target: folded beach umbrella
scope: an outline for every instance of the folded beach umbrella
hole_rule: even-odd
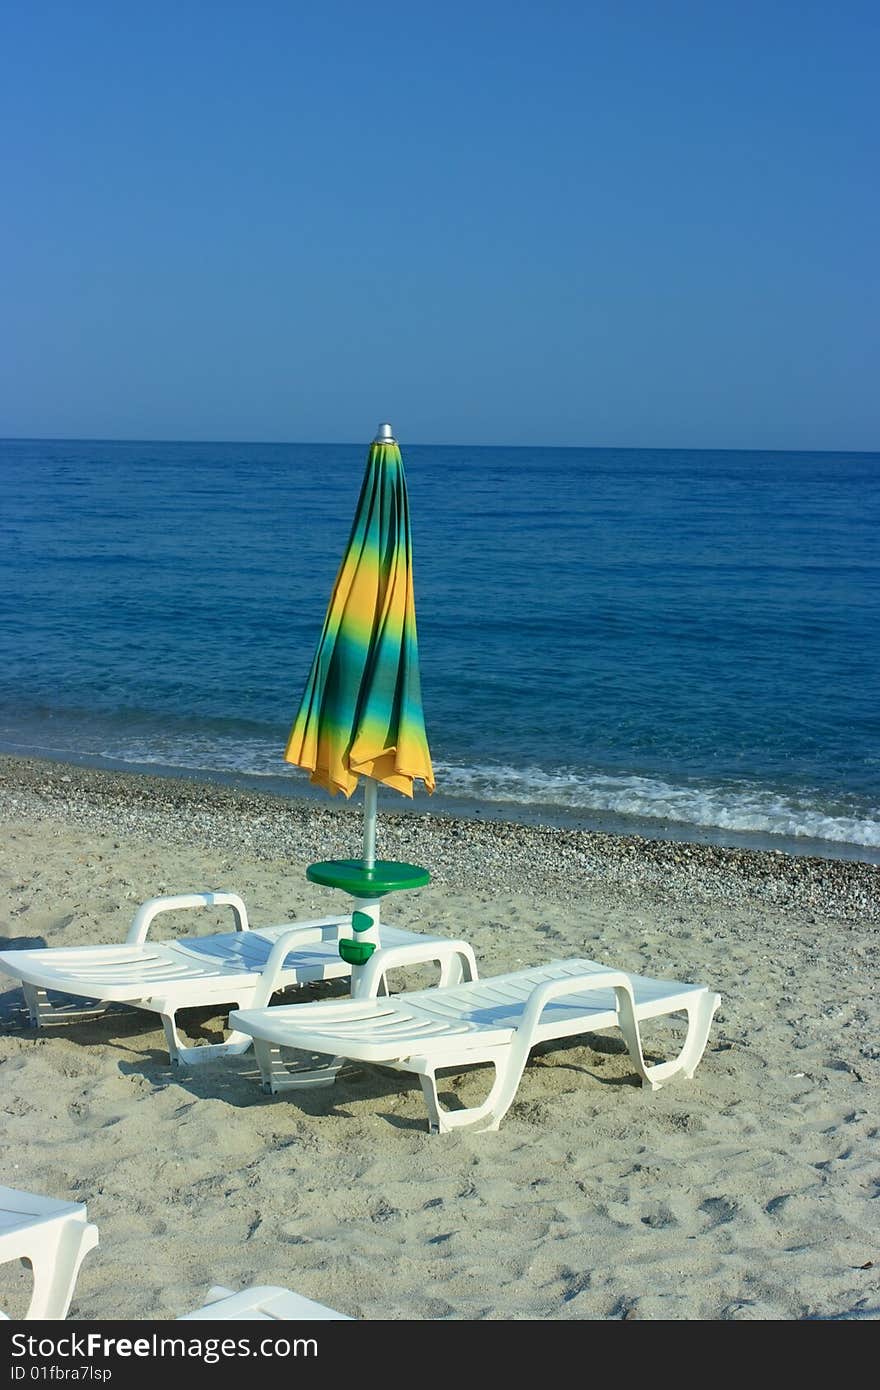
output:
[[[360,940],[347,944],[348,955],[368,957],[371,951],[351,952],[351,946],[378,943],[378,899],[386,892],[428,882],[427,870],[375,858],[376,794],[380,782],[411,798],[414,782],[421,779],[430,793],[435,785],[422,708],[413,582],[411,530],[403,462],[389,425],[382,425],[370,451],[349,541],[339,569],[306,686],[285,751],[285,760],[310,771],[310,780],[333,794],[350,796],[363,776],[365,780],[365,808],[362,859],[311,865],[307,875],[314,881],[345,889],[359,900],[352,920]]]

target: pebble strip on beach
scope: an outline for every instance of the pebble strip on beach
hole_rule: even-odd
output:
[[[738,904],[748,900],[780,910],[864,922],[880,917],[880,868],[870,864],[638,837],[492,821],[472,821],[424,812],[396,814],[381,806],[378,854],[427,865],[436,884],[503,893],[516,892],[568,899],[582,887],[596,901],[633,897],[642,902]],[[5,818],[56,822],[144,842],[201,844],[207,849],[291,863],[358,855],[361,807],[272,795],[176,778],[106,771],[7,755],[0,758],[0,781]]]

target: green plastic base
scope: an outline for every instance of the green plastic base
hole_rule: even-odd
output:
[[[417,866],[396,861],[377,860],[372,869],[367,869],[361,859],[335,861],[327,861],[309,865],[305,874],[309,880],[322,885],[341,889],[356,898],[378,898],[389,892],[418,888],[430,882],[430,871]]]

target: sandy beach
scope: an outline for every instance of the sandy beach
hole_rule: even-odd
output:
[[[470,940],[485,976],[558,957],[586,956],[635,972],[710,985],[723,999],[696,1077],[649,1095],[637,1085],[618,1037],[579,1039],[534,1057],[498,1134],[428,1135],[421,1092],[404,1077],[361,1069],[324,1092],[263,1096],[250,1056],[172,1072],[155,1016],[128,1012],[36,1033],[27,1023],[18,982],[0,975],[0,1032],[4,1122],[0,1147],[6,1184],[85,1203],[102,1241],[82,1266],[72,1318],[166,1319],[201,1305],[210,1284],[280,1283],[359,1318],[426,1319],[880,1319],[878,922],[880,869],[859,863],[388,812],[382,807],[379,854],[428,866],[431,886],[389,902],[386,918],[395,924]],[[286,800],[212,786],[2,757],[2,949],[122,941],[138,903],[155,895],[197,889],[230,889],[244,896],[254,926],[345,910],[342,896],[309,884],[303,873],[310,860],[357,853],[358,808]],[[224,1017],[201,1010],[182,1019],[191,1037],[217,1039]],[[15,1314],[25,1275],[0,1267],[0,1303]],[[484,1092],[486,1073],[471,1072],[457,1089],[473,1104]]]

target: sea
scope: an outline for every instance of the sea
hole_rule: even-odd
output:
[[[423,702],[438,786],[433,800],[418,792],[412,806],[476,818],[491,818],[880,861],[880,454],[411,445],[402,443],[411,512]],[[16,440],[0,441],[0,751],[94,766],[145,771],[323,797],[282,758],[351,523],[366,460],[366,445]],[[380,806],[404,811],[405,799],[383,791]]]

